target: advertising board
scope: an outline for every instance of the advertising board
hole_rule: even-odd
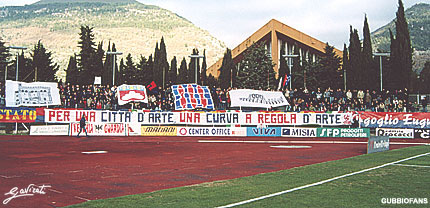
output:
[[[69,125],[39,125],[41,126],[32,125],[30,128],[30,135],[34,136],[37,135],[48,135],[63,136],[67,136],[69,133]]]
[[[376,131],[376,136],[387,136],[391,138],[414,138],[414,129],[399,129],[381,128],[377,128]]]
[[[87,132],[89,136],[127,136],[127,134],[128,124],[118,123],[87,123],[86,126]],[[79,123],[71,123],[70,126],[70,136],[75,136],[79,133],[80,129],[80,127]],[[85,132],[83,130],[80,135],[81,136],[85,136]]]
[[[280,130],[282,130],[282,137],[316,137],[317,133],[317,128],[298,128],[288,127],[284,127]]]
[[[370,136],[370,129],[366,128],[317,128],[317,137],[347,137],[362,138],[366,138]]]
[[[177,136],[177,127],[173,126],[142,126],[141,129],[141,135],[144,136]]]
[[[370,153],[386,151],[390,150],[389,149],[389,137],[385,136],[371,136],[368,141],[367,150],[368,155]]]
[[[267,137],[280,137],[281,135],[281,127],[268,127],[264,128],[254,127],[247,127],[247,136]]]

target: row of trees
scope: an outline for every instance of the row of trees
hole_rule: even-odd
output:
[[[55,74],[59,69],[58,65],[53,62],[52,57],[52,53],[48,51],[40,41],[36,44],[30,50],[30,57],[24,56],[24,50],[17,50],[17,55],[14,60],[10,60],[12,56],[10,47],[5,46],[5,42],[0,39],[0,77],[11,80],[16,80],[16,71],[18,66],[18,80],[21,81],[28,81],[26,82],[37,81],[52,82],[57,81]]]
[[[381,79],[384,89],[394,90],[407,88],[416,92],[419,90],[419,83],[424,80],[418,80],[418,74],[412,70],[412,50],[410,37],[407,22],[405,17],[403,3],[399,0],[399,4],[395,22],[396,27],[395,36],[390,29],[391,44],[389,57],[382,57],[374,56],[372,50],[372,46],[369,27],[367,17],[365,17],[363,31],[363,41],[360,42],[358,31],[350,26],[350,33],[349,48],[344,44],[343,61],[343,69],[346,73],[347,89],[367,89],[380,90]],[[380,67],[381,63],[383,67],[383,72],[381,78]],[[430,88],[425,90],[430,92]]]
[[[125,58],[121,58],[118,65],[116,60],[119,54],[112,54],[117,51],[115,44],[109,42],[107,51],[103,51],[103,42],[98,43],[97,48],[94,39],[93,27],[85,26],[81,26],[80,39],[78,47],[80,48],[80,53],[70,57],[68,66],[66,71],[67,73],[66,82],[74,84],[92,84],[96,76],[102,77],[102,84],[107,85],[116,84],[114,85],[127,84],[148,84],[154,81],[156,85],[165,88],[168,84],[191,83],[196,83],[196,69],[198,72],[197,79],[197,83],[202,84],[216,84],[213,77],[207,77],[206,72],[207,66],[206,62],[205,51],[203,53],[202,67],[196,58],[192,58],[188,66],[185,57],[181,61],[179,67],[177,58],[173,57],[169,64],[167,60],[167,51],[163,36],[161,39],[160,44],[156,43],[155,51],[147,58],[141,55],[138,61],[134,62],[131,54],[128,54]],[[199,55],[198,49],[194,49],[192,55]]]

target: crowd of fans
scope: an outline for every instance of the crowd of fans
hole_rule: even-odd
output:
[[[407,89],[393,91],[385,90],[381,91],[367,90],[344,90],[323,89],[319,89],[312,91],[305,89],[284,90],[283,93],[291,105],[275,109],[288,112],[309,111],[362,111],[385,112],[414,112],[419,111],[420,105],[416,102],[408,101],[408,93]],[[148,92],[148,104],[144,103],[133,103],[126,106],[118,106],[117,102],[116,91],[116,86],[110,87],[111,86],[90,85],[81,87],[69,84],[64,86],[60,85],[60,92],[63,105],[68,108],[108,109],[128,108],[158,110],[174,110],[174,99],[172,95],[170,86],[163,91],[160,87]],[[229,107],[230,100],[229,93],[230,89],[222,90],[218,88],[212,87],[211,92],[216,110],[224,110],[233,109]],[[427,105],[427,100],[422,100],[423,107]]]
[[[385,90],[381,91],[367,90],[359,90],[323,89],[319,89],[312,91],[305,89],[284,90],[283,92],[290,105],[270,110],[278,110],[290,112],[309,111],[362,111],[385,112],[413,112],[420,111],[421,107],[425,112],[428,98],[421,101],[421,106],[415,101],[409,101],[407,89],[393,91]],[[67,84],[60,84],[59,87],[62,105],[61,107],[68,108],[117,110],[125,108],[159,110],[175,110],[174,101],[170,86],[164,90],[159,87],[148,92],[148,103],[133,103],[123,106],[119,106],[116,94],[116,86],[87,85],[83,86]],[[232,109],[229,105],[230,101],[229,92],[230,89],[222,90],[218,88],[212,87],[211,92],[216,110],[225,110]],[[4,85],[0,83],[0,102],[4,107],[5,90]]]
[[[287,90],[283,93],[290,102],[290,106],[287,106],[287,111],[361,111],[384,112],[414,112],[418,110],[419,106],[417,102],[408,101],[408,89],[392,91],[386,90],[381,91],[361,90],[340,90],[342,89],[333,90],[329,88],[324,90],[319,88],[315,91],[308,91],[307,89],[301,90],[296,89],[291,91]]]

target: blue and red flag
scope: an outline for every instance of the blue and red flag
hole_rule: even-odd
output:
[[[190,110],[198,108],[207,109],[214,109],[214,105],[209,88],[206,86],[202,86],[195,84],[184,84],[180,85],[172,85],[172,92],[174,96],[175,100],[175,110]]]

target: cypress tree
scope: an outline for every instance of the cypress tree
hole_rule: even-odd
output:
[[[117,63],[118,55],[113,55],[113,62],[115,62],[115,68],[111,70],[116,72],[114,74],[115,78],[114,85],[117,86],[119,85],[117,84],[121,82],[118,82],[119,79],[118,78],[120,73],[119,68],[118,61]],[[112,52],[116,52],[117,51],[115,43],[113,43],[112,46]],[[114,78],[113,76],[112,79]],[[113,66],[113,63],[112,64]]]
[[[187,64],[185,58],[184,57],[182,61],[181,62],[181,64],[179,69],[179,73],[177,79],[177,84],[183,84],[188,83],[188,73]]]
[[[0,77],[3,78],[5,73],[6,67],[7,66],[9,62],[8,61],[8,57],[10,56],[9,51],[9,49],[5,46],[5,42],[0,38],[0,73]]]
[[[218,83],[214,76],[211,74],[210,73],[207,79],[207,83],[204,85],[209,86],[215,88],[218,86]]]
[[[230,87],[232,84],[232,72],[234,71],[235,65],[232,58],[231,50],[227,48],[227,49],[224,55],[221,67],[219,70],[220,72],[218,80],[219,84],[219,85],[222,89],[226,89]]]
[[[342,75],[346,77],[343,77],[344,87],[345,91],[347,89],[350,89],[350,83],[348,81],[349,77],[347,75],[349,72],[349,59],[348,50],[346,44],[344,44],[343,54],[342,69],[343,73],[344,74]]]
[[[420,72],[420,76],[419,83],[420,83],[418,87],[419,87],[419,92],[422,93],[430,93],[430,85],[427,83],[430,83],[430,61],[427,61],[424,66],[423,70]]]
[[[70,84],[74,85],[78,83],[78,78],[77,73],[78,75],[78,69],[76,57],[76,54],[72,56],[70,56],[68,66],[66,70],[66,83],[70,83]]]
[[[350,35],[349,56],[349,68],[348,68],[350,73],[347,74],[348,83],[350,83],[350,89],[362,89],[363,77],[362,65],[361,50],[361,45],[358,34],[358,31],[351,26],[350,29]]]
[[[136,84],[138,83],[137,76],[137,71],[135,66],[133,62],[131,54],[129,53],[126,58],[125,64],[123,68],[121,68],[121,75],[123,78],[123,83],[126,84]]]
[[[18,67],[19,67],[18,76],[18,81],[26,81],[28,82],[33,80],[34,76],[30,76],[33,75],[32,62],[32,60],[24,56],[24,52],[23,50],[19,56],[18,55],[19,60]],[[15,68],[14,75],[15,75],[16,71],[16,66]],[[16,59],[14,65],[15,67],[16,65]]]
[[[153,75],[154,65],[154,60],[152,54],[148,57],[146,69],[144,70],[145,80],[144,78],[146,84],[152,83],[150,82],[154,81]]]
[[[110,54],[106,54],[105,61],[103,66],[102,79],[102,84],[106,86],[112,84],[112,55]],[[111,44],[109,40],[107,52],[111,52]]]
[[[170,85],[178,83],[177,82],[178,70],[177,65],[177,61],[176,56],[174,56],[171,61],[170,68],[168,75],[168,79],[170,83]]]
[[[103,42],[99,42],[94,59],[94,69],[92,70],[93,72],[93,77],[98,76],[102,76],[103,72],[103,59],[105,55],[105,51],[103,49]]]
[[[168,82],[167,77],[167,76],[169,69],[169,64],[167,60],[167,55],[166,46],[164,41],[164,37],[162,37],[160,42],[159,59],[158,57],[159,62],[160,78],[160,85],[158,85],[163,87],[161,88],[165,89],[165,86],[162,86],[164,80],[164,84]]]
[[[412,88],[413,84],[412,80],[416,79],[416,73],[412,71],[412,50],[410,36],[407,22],[405,17],[403,4],[401,0],[399,0],[399,5],[398,10],[396,13],[396,19],[395,23],[396,27],[396,34],[395,38],[393,38],[390,46],[391,52],[390,60],[391,60],[390,67],[391,65],[391,73],[395,75],[390,77],[393,85],[395,89]]]
[[[374,90],[378,89],[378,83],[379,83],[377,79],[378,75],[378,71],[373,58],[372,46],[370,32],[367,18],[367,14],[365,17],[363,31],[363,38],[362,59],[362,64],[363,84],[361,88],[362,89],[370,89]]]
[[[206,55],[205,51],[204,49],[203,56],[202,66],[201,73],[201,83],[199,84],[203,85],[207,85],[207,70]]]
[[[137,64],[136,65],[136,78],[137,84],[144,85],[148,84],[145,81],[145,76],[144,72],[147,66],[147,59],[143,56],[141,55]]]
[[[152,76],[153,80],[157,85],[158,86],[162,86],[162,75],[161,66],[160,55],[160,51],[158,42],[157,41],[154,53],[153,64],[153,72]]]
[[[78,80],[79,84],[91,84],[94,80],[94,73],[96,53],[94,38],[93,29],[88,26],[81,26],[79,36],[80,34],[80,39],[78,43],[79,45],[80,51],[78,55],[79,76],[81,78]]]
[[[58,65],[54,63],[53,64],[52,57],[51,58],[52,53],[47,51],[45,47],[43,45],[39,39],[38,43],[34,46],[34,47],[31,53],[32,63],[32,70],[30,71],[34,71],[35,76],[30,79],[32,81],[53,82],[57,80],[58,79],[54,76],[58,70]],[[37,80],[36,77],[36,72],[37,74]],[[35,78],[36,80],[32,79]]]
[[[124,63],[124,61],[122,57],[119,64],[119,70],[118,68],[119,73],[115,74],[118,76],[114,79],[118,79],[115,82],[117,86],[124,84],[126,84],[125,82],[127,78],[128,77],[125,77],[123,73],[124,73],[126,69],[125,69],[126,67]]]

